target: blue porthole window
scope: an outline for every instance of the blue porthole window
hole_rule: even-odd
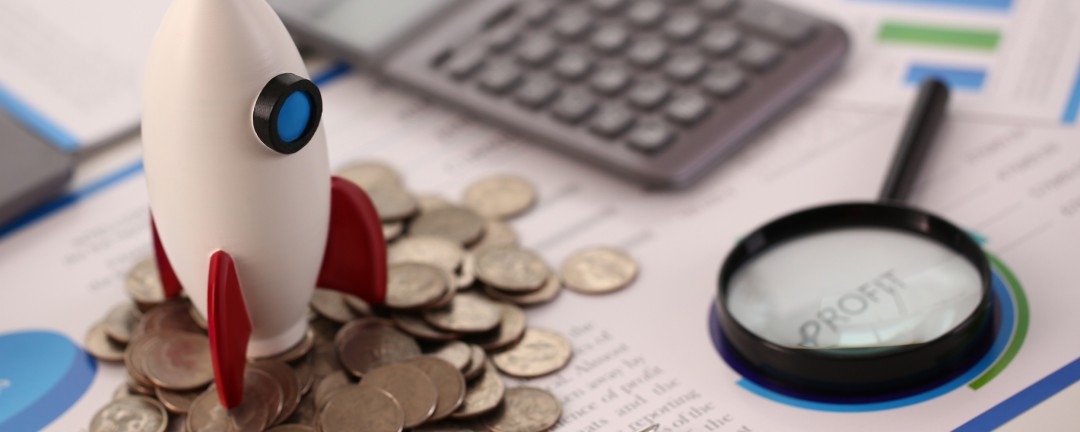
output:
[[[253,125],[256,133],[264,145],[281,154],[292,154],[303,148],[310,140],[318,127],[321,117],[322,107],[321,94],[313,82],[294,74],[286,73],[275,77],[266,84],[256,101],[253,113]]]

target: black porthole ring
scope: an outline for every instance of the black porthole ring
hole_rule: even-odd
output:
[[[316,85],[312,81],[291,73],[283,73],[271,79],[264,87],[257,99],[253,111],[253,126],[256,134],[264,145],[281,154],[293,154],[304,148],[314,135],[321,121],[322,107],[321,93]],[[289,96],[298,91],[306,93],[310,100],[311,106],[310,118],[303,132],[295,139],[289,142],[282,139],[276,127],[282,107]]]

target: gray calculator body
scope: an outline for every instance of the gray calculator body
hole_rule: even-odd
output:
[[[405,86],[499,124],[590,165],[598,166],[652,188],[687,187],[748,141],[755,132],[784,113],[838,68],[848,52],[848,38],[839,26],[772,1],[755,0],[459,0],[410,15],[410,20],[362,49],[327,30],[314,17],[289,8],[286,0],[272,1],[299,41],[318,45]]]

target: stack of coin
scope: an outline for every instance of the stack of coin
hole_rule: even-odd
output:
[[[91,432],[140,423],[138,430],[202,432],[220,430],[331,431],[544,431],[553,428],[561,416],[560,402],[547,391],[530,387],[507,388],[499,373],[526,379],[552,374],[569,364],[573,350],[568,339],[554,331],[528,327],[523,308],[553,301],[564,287],[586,294],[608,293],[628,286],[636,276],[639,266],[625,253],[609,247],[590,247],[568,256],[557,275],[539,255],[518,245],[518,236],[507,221],[533,208],[538,194],[530,183],[516,176],[497,176],[478,181],[467,189],[462,207],[438,196],[416,196],[407,191],[400,175],[387,165],[369,162],[350,166],[338,174],[364,187],[377,207],[388,244],[389,272],[386,304],[374,307],[355,297],[317,288],[311,302],[310,331],[295,347],[273,358],[252,360],[246,372],[243,405],[228,411],[220,406],[214,385],[204,321],[187,299],[165,301],[152,258],[138,263],[127,278],[127,290],[134,302],[114,307],[87,335],[86,350],[102,361],[123,362],[130,378],[92,421]],[[115,416],[118,411],[135,413],[130,416]]]

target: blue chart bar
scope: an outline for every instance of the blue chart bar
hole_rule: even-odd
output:
[[[958,90],[964,90],[977,91],[981,90],[986,80],[987,72],[983,69],[978,68],[945,66],[922,64],[914,64],[910,66],[904,81],[910,85],[916,85],[930,78],[936,78],[942,80],[952,88]]]
[[[1078,68],[1076,79],[1074,84],[1064,112],[1061,121],[1066,124],[1075,124],[1080,116],[1080,68]]]
[[[864,2],[878,2],[913,5],[918,6],[929,6],[956,7],[974,9],[980,9],[989,11],[1005,13],[1010,11],[1014,0],[854,0]]]

